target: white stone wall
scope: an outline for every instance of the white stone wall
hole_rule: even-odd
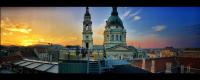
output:
[[[126,30],[121,28],[119,25],[117,29],[116,26],[110,26],[110,28],[107,28],[104,32],[104,42],[105,48],[109,48],[120,44],[121,45],[126,45]],[[109,37],[106,36],[110,35],[109,36]]]

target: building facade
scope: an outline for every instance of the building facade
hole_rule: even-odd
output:
[[[119,16],[118,17],[117,7],[113,7],[112,10],[111,15],[106,22],[106,24],[104,32],[104,40],[103,45],[93,45],[93,40],[92,33],[93,35],[92,28],[92,24],[91,17],[89,12],[89,8],[87,6],[86,8],[86,12],[84,16],[83,26],[83,30],[82,34],[83,36],[82,45],[83,49],[86,49],[86,54],[90,53],[91,52],[93,54],[89,56],[95,59],[100,58],[98,57],[102,58],[106,56],[109,56],[113,58],[114,59],[133,59],[134,56],[137,55],[137,49],[132,46],[127,46],[126,39],[126,30],[123,25],[123,23]]]
[[[106,22],[106,24],[104,34],[104,45],[106,49],[109,48],[113,47],[117,45],[127,46],[126,45],[126,31],[123,25],[123,23],[119,16],[118,17],[117,7],[113,7],[111,15]]]
[[[176,55],[176,53],[177,53],[175,48],[171,47],[166,47],[160,51],[160,57],[172,57]]]
[[[92,28],[92,24],[91,17],[89,12],[89,8],[87,6],[86,8],[86,12],[84,16],[83,26],[82,39],[83,37],[82,43],[82,47],[86,49],[93,49],[93,40],[92,33],[93,35]]]

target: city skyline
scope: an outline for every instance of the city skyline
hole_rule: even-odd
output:
[[[85,11],[85,7],[26,7],[28,8],[22,7],[15,8],[13,7],[2,7],[1,10],[1,44],[6,45],[21,45],[26,46],[36,44],[44,44],[44,42],[65,45],[81,45],[82,41],[82,35],[83,19]],[[167,46],[182,47],[199,47],[200,35],[200,16],[197,14],[200,14],[200,7],[118,7],[119,17],[123,20],[124,26],[127,31],[127,41],[128,45],[132,45],[136,47],[141,46],[139,47],[146,48],[162,48]],[[106,21],[111,14],[111,7],[89,7],[92,20],[92,24],[94,44],[99,45],[103,45],[103,33],[106,25]]]

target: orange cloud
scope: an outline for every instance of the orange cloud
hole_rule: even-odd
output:
[[[65,31],[65,29],[59,30],[56,29],[56,28],[52,30],[53,29],[49,29],[51,28],[44,30],[45,29],[40,29],[42,27],[37,28],[33,27],[36,29],[34,33],[33,30],[30,26],[30,23],[26,22],[23,22],[17,21],[17,23],[12,20],[10,20],[8,17],[4,18],[1,21],[2,25],[1,23],[1,44],[4,45],[16,45],[27,46],[37,44],[46,44],[51,43],[55,44],[68,45],[81,45],[81,38],[82,36],[78,34],[74,31],[76,29],[66,29],[68,31]],[[39,33],[42,32],[45,31],[44,33]],[[54,28],[52,24],[51,26]],[[35,23],[36,24],[38,25],[39,24]],[[70,32],[71,31],[73,32]],[[63,35],[64,34],[66,35]]]
[[[32,30],[33,29],[29,29],[17,28],[5,28],[6,30],[16,32],[26,33],[30,33]]]
[[[41,38],[32,34],[30,34],[32,30],[28,24],[20,22],[19,23],[15,23],[12,21],[7,17],[3,19],[1,19],[1,24],[2,22],[1,27],[1,44],[6,45],[19,45],[26,46],[36,44],[38,43],[38,39],[39,39]]]
[[[6,17],[5,21],[3,18],[1,21],[1,29],[2,29],[9,32],[17,32],[26,33],[26,34],[31,32],[32,30],[33,29],[29,28],[29,25],[24,23],[15,23],[10,21],[8,17]],[[5,31],[4,34],[6,34]]]

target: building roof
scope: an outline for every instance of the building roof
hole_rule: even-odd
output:
[[[25,67],[30,68],[31,68],[31,69],[36,67],[42,65],[42,63],[35,63],[31,64]]]
[[[25,66],[30,64],[34,62],[30,62],[28,61],[20,64],[18,65],[20,66]]]
[[[13,64],[16,65],[26,62],[27,61],[17,61],[17,62]]]
[[[71,49],[80,49],[80,46],[76,45],[72,46],[66,46],[66,48]]]
[[[107,73],[151,73],[147,71],[139,68],[128,65],[117,65],[119,66],[115,66],[113,70],[110,72]]]
[[[107,22],[108,26],[113,25],[115,25],[123,28],[123,23],[119,16],[115,16],[111,15],[108,19]]]
[[[15,55],[9,56],[0,57],[0,64],[2,64],[2,63],[11,61],[22,60],[24,58],[19,54]]]
[[[128,50],[129,51],[133,51],[137,52],[137,49],[132,46],[125,46],[121,45],[117,45],[112,47],[107,49],[107,51],[113,51],[113,49],[115,49],[119,47],[122,47]]]
[[[47,72],[54,73],[58,73],[58,65],[54,65],[53,67],[47,70]]]
[[[113,25],[117,26],[122,27],[122,30],[124,28],[123,23],[119,16],[118,17],[117,7],[113,7],[113,9],[111,15],[107,21],[106,20],[107,26],[109,26]]]
[[[40,66],[34,69],[41,71],[45,71],[54,65],[48,64],[42,64],[44,65],[40,65]]]
[[[154,51],[150,51],[150,52],[146,54],[156,54],[156,52]]]
[[[58,73],[58,62],[53,62],[41,61],[37,60],[23,59],[24,60],[20,60],[13,63],[13,64],[17,66],[17,65],[23,67],[36,70],[45,72],[54,73]]]
[[[40,47],[42,48],[35,48],[35,50],[39,53],[48,53],[48,52],[47,48],[46,48]]]
[[[104,46],[102,45],[95,45],[94,44],[93,49],[99,49],[103,50],[104,48]]]

